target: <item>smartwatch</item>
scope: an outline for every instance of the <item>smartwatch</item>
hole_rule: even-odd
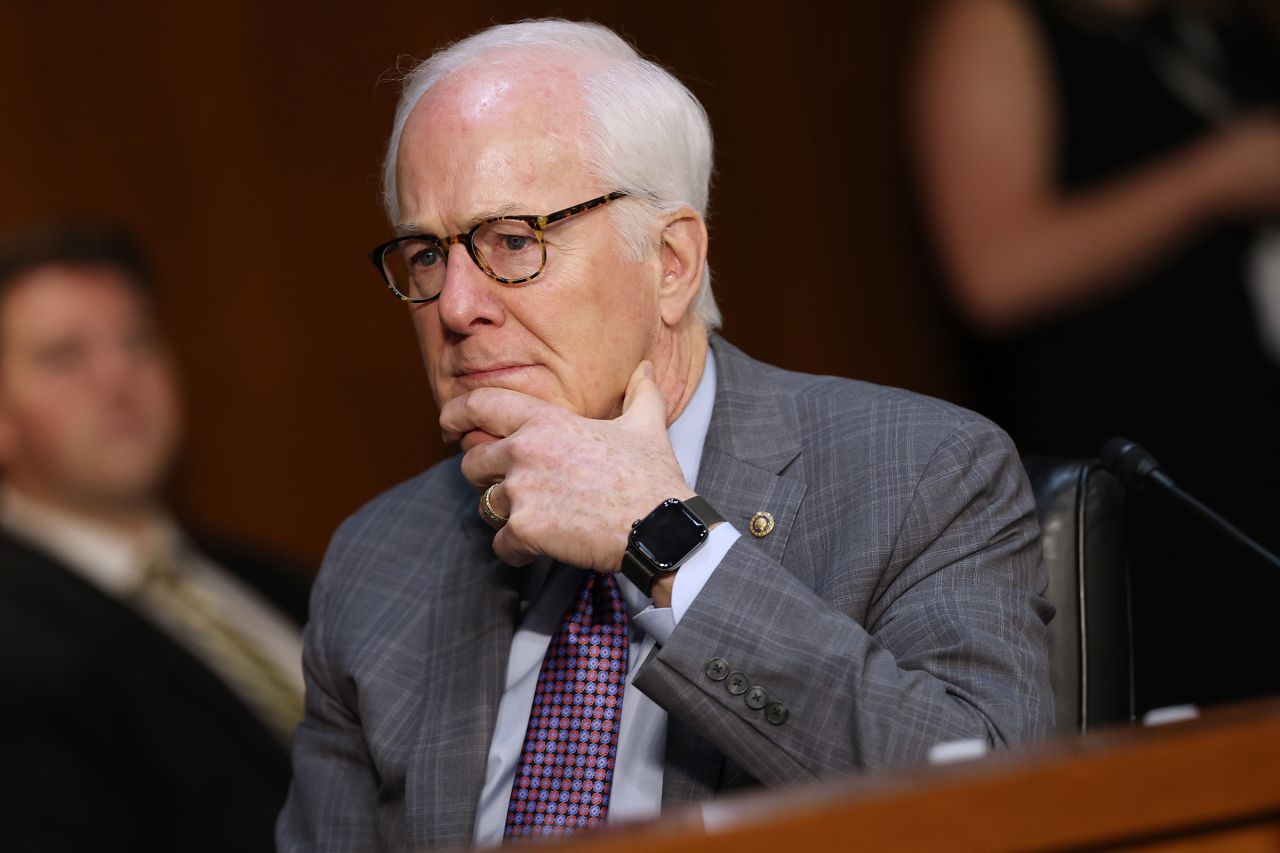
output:
[[[710,526],[724,520],[700,495],[684,501],[673,498],[664,501],[646,517],[633,523],[621,568],[621,573],[646,595],[650,596],[654,582],[660,577],[674,573],[708,537]]]

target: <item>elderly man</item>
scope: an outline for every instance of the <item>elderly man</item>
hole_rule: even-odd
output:
[[[394,294],[409,304],[446,439],[460,441],[463,453],[372,501],[339,529],[315,587],[303,658],[308,680],[306,718],[295,734],[295,781],[277,830],[282,850],[398,849],[499,841],[644,816],[748,784],[772,786],[920,760],[935,742],[968,737],[1000,744],[1042,735],[1051,726],[1043,587],[1031,497],[1012,445],[990,422],[942,402],[856,382],[789,373],[755,362],[710,332],[718,320],[705,266],[711,135],[701,106],[678,81],[598,25],[543,21],[490,28],[433,56],[408,77],[387,156],[386,203],[399,235],[372,253]]]

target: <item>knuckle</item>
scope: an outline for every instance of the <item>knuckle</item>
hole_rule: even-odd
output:
[[[509,437],[511,458],[526,465],[537,465],[546,455],[546,446],[548,438],[545,434],[536,431],[532,432],[521,432]]]
[[[520,565],[528,562],[529,549],[517,530],[509,523],[499,531],[494,540],[494,549],[505,562],[514,565]]]
[[[555,430],[563,428],[567,425],[569,413],[556,407],[550,407],[538,410],[528,419],[528,423],[539,430]]]
[[[526,551],[532,543],[539,541],[539,526],[535,518],[528,511],[513,510],[505,529],[514,546]]]

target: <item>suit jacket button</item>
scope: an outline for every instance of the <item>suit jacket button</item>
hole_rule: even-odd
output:
[[[779,726],[785,722],[788,716],[789,712],[787,708],[784,704],[776,701],[768,704],[765,708],[765,718],[771,724]]]
[[[757,686],[752,686],[746,693],[744,700],[747,706],[753,710],[763,709],[768,702],[768,695],[764,688]]]
[[[731,695],[741,695],[747,691],[749,684],[749,680],[745,674],[739,671],[736,671],[729,674],[726,684],[726,688]]]
[[[708,678],[715,681],[720,681],[725,679],[729,672],[729,666],[727,661],[722,658],[716,657],[707,661],[705,665],[704,671]]]

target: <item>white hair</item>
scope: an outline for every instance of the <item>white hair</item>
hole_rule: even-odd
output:
[[[688,205],[706,219],[713,159],[711,128],[704,109],[694,95],[667,70],[639,55],[635,49],[605,25],[546,18],[490,27],[435,53],[406,74],[383,167],[383,202],[392,224],[399,224],[396,161],[405,124],[420,99],[435,85],[458,71],[476,66],[499,51],[528,52],[580,62],[590,69],[581,76],[587,116],[584,140],[589,172],[606,191],[625,191],[637,202],[608,205],[626,253],[634,260],[643,260],[653,249],[656,218]],[[722,319],[712,291],[710,267],[704,267],[701,284],[692,306],[693,314],[713,330]]]

